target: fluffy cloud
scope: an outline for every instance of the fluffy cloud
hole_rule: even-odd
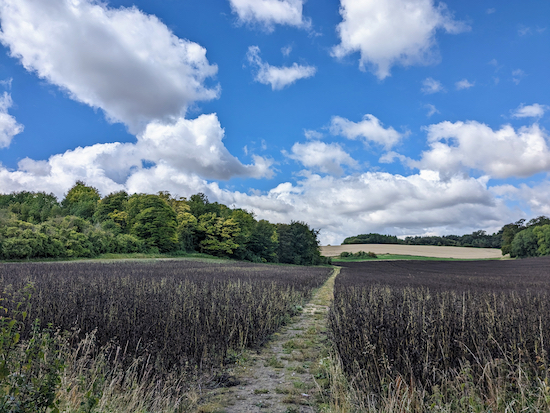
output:
[[[466,78],[455,83],[456,89],[459,90],[468,89],[474,86],[476,84],[469,82]]]
[[[79,179],[98,188],[104,194],[125,188],[131,192],[156,192],[160,189],[168,188],[175,189],[180,183],[178,194],[191,188],[201,190],[207,186],[206,179],[227,179],[238,176],[254,177],[259,178],[272,176],[271,161],[260,157],[256,156],[252,165],[244,165],[229,153],[223,144],[224,132],[216,115],[203,115],[191,121],[181,118],[172,124],[157,122],[150,123],[142,134],[138,135],[137,143],[109,143],[77,148],[51,157],[46,161],[37,161],[27,158],[20,161],[16,172],[0,166],[0,186],[4,192],[28,190],[54,192],[59,197]]]
[[[303,4],[306,0],[229,0],[233,12],[237,14],[241,22],[250,24],[255,23],[263,25],[268,31],[272,31],[275,24],[295,26],[296,27],[310,27],[310,21],[304,18],[302,14]]]
[[[278,222],[288,222],[292,220],[303,220],[320,231],[322,244],[337,244],[351,234],[374,232],[402,234],[423,234],[429,231],[442,234],[470,232],[482,228],[494,230],[513,219],[505,205],[488,190],[484,179],[454,177],[446,181],[440,180],[437,173],[424,171],[418,174],[407,176],[371,172],[339,178],[330,176],[309,175],[295,185],[285,181],[264,195],[251,195],[220,190],[208,193],[222,202],[239,206],[255,212],[258,218]]]
[[[491,188],[491,191],[500,197],[517,202],[529,208],[533,215],[538,216],[543,215],[550,216],[550,181],[544,181],[538,184],[530,186],[524,183],[516,187],[512,185],[502,185]]]
[[[314,76],[317,70],[315,67],[299,65],[296,63],[289,67],[278,67],[272,66],[262,60],[259,55],[261,50],[256,46],[250,46],[247,53],[247,58],[249,63],[257,67],[258,71],[255,77],[256,82],[272,86],[272,90],[280,90],[287,86],[296,82],[297,80],[307,78]]]
[[[445,90],[443,86],[440,81],[438,81],[430,77],[431,78],[426,78],[423,82],[423,86],[420,90],[425,94],[432,94],[440,92],[444,92]]]
[[[467,25],[454,19],[443,3],[435,7],[433,0],[387,0],[383,1],[369,0],[341,0],[340,14],[343,20],[337,28],[341,43],[333,48],[332,52],[333,56],[340,58],[355,52],[360,52],[360,67],[363,71],[367,67],[371,68],[379,79],[383,79],[390,75],[390,68],[397,64],[406,66],[416,64],[428,64],[437,60],[435,49],[436,42],[435,35],[437,30],[442,30],[454,34],[470,29]]]
[[[536,104],[531,105],[520,105],[516,110],[512,112],[512,117],[517,118],[525,118],[530,117],[539,118],[543,116],[546,110],[548,110],[548,106],[544,105]]]
[[[112,9],[101,3],[91,0],[5,0],[0,3],[1,41],[27,70],[68,92],[73,99],[103,110],[110,120],[124,122],[137,137],[137,143],[95,145],[52,156],[48,161],[36,161],[26,158],[19,163],[17,171],[2,170],[2,189],[7,190],[49,190],[59,195],[79,178],[107,192],[122,187],[135,173],[152,174],[149,170],[171,169],[174,176],[184,175],[205,179],[229,179],[236,176],[259,177],[271,176],[271,161],[255,156],[253,165],[244,165],[227,150],[222,141],[224,132],[215,114],[201,116],[194,120],[184,119],[186,108],[197,100],[217,98],[219,89],[205,87],[206,80],[217,73],[217,67],[208,63],[205,49],[198,44],[177,38],[157,17],[147,15],[135,8]],[[0,142],[4,147],[21,128],[6,112],[12,100],[5,93],[0,105],[0,130],[4,125],[4,135],[0,135]]]
[[[290,154],[284,152],[288,157],[301,163],[307,168],[324,173],[340,176],[344,173],[342,165],[347,165],[354,168],[357,167],[357,162],[336,143],[327,144],[319,141],[311,141],[303,144],[299,143],[295,143],[292,148]]]
[[[488,126],[474,121],[452,123],[446,121],[426,127],[428,135],[429,150],[422,153],[420,161],[409,161],[410,165],[418,168],[438,171],[448,176],[469,169],[479,170],[495,178],[522,177],[528,177],[543,171],[550,171],[550,151],[548,145],[548,133],[536,124],[516,130],[511,125],[506,125],[495,131]]]
[[[210,199],[253,211],[259,219],[267,219],[274,222],[306,221],[314,228],[321,229],[321,242],[333,244],[338,243],[351,234],[367,232],[380,232],[400,234],[447,233],[463,233],[483,228],[493,230],[517,218],[506,208],[501,198],[487,187],[487,180],[456,176],[443,181],[436,172],[424,171],[408,176],[377,172],[371,172],[341,177],[308,174],[297,183],[283,182],[264,194],[248,194],[221,189],[217,183],[210,183],[195,174],[186,173],[163,161],[150,168],[144,168],[136,162],[135,146],[128,144],[99,144],[54,156],[46,162],[25,160],[16,172],[0,167],[0,184],[6,191],[27,190],[47,190],[61,197],[74,183],[74,179],[80,179],[99,188],[102,194],[124,189],[131,193],[138,192],[156,193],[160,188],[184,196],[203,191]],[[107,176],[122,169],[128,170],[130,175],[124,183],[118,183]]]
[[[0,148],[5,148],[9,146],[14,136],[22,132],[23,130],[23,126],[17,122],[15,118],[8,114],[8,109],[12,106],[13,102],[12,103],[11,95],[6,92],[0,98]]]
[[[132,149],[128,144],[113,143],[109,144],[98,144],[83,148],[79,147],[61,154],[54,155],[46,161],[37,161],[27,158],[20,160],[17,171],[10,171],[0,165],[0,187],[6,192],[19,191],[23,190],[52,192],[60,197],[79,179],[97,187],[105,194],[117,190],[124,189],[123,185],[119,184],[107,175],[118,173],[122,168],[130,166],[125,164],[130,163],[132,167],[137,165],[138,160],[133,156]]]
[[[391,127],[385,129],[380,121],[374,116],[370,114],[366,114],[360,122],[356,123],[344,118],[336,116],[332,118],[330,129],[331,133],[335,135],[340,135],[350,139],[362,138],[367,143],[371,142],[383,146],[388,149],[397,144],[405,135],[398,132]]]
[[[217,98],[220,89],[206,87],[203,82],[217,73],[217,67],[208,63],[205,49],[196,43],[176,37],[157,17],[144,14],[136,8],[111,9],[102,3],[90,0],[4,0],[0,4],[1,33],[0,40],[10,51],[11,56],[17,58],[27,70],[68,92],[73,99],[104,111],[109,120],[126,124],[133,133],[139,133],[146,124],[153,120],[166,119],[182,115],[190,104],[196,101]]]
[[[224,132],[216,115],[202,115],[195,120],[179,119],[176,123],[168,125],[160,122],[153,122],[149,124],[143,134],[138,135],[136,150],[141,159],[156,163],[161,162],[172,167],[181,173],[195,174],[207,179],[226,179],[237,176],[245,176],[257,178],[271,177],[272,173],[270,169],[271,162],[261,157],[254,157],[255,165],[244,165],[236,158],[232,156],[223,144]]]

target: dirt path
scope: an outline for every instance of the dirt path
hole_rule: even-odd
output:
[[[252,412],[275,413],[315,413],[323,402],[319,387],[325,379],[320,363],[326,355],[326,314],[333,297],[334,280],[341,269],[335,268],[333,273],[323,286],[316,292],[309,303],[305,305],[301,314],[295,317],[290,324],[274,335],[273,340],[265,345],[259,354],[251,354],[249,359],[241,361],[240,366],[234,368],[230,373],[240,384],[232,387],[214,390],[209,395],[210,404],[201,405],[199,412],[239,413]]]

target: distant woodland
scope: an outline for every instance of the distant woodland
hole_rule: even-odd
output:
[[[112,193],[102,198],[97,189],[78,181],[60,202],[53,194],[26,191],[0,195],[0,259],[9,260],[52,258],[98,257],[103,254],[164,253],[177,255],[197,252],[211,255],[255,262],[288,263],[302,265],[317,265],[325,262],[319,251],[318,232],[301,222],[293,222],[289,224],[274,224],[264,220],[256,220],[253,214],[244,210],[209,201],[203,193],[193,195],[188,199],[181,197],[177,198],[166,192],[155,194],[136,194],[130,195],[123,191]]]
[[[513,223],[505,225],[497,232],[493,234],[488,234],[482,230],[460,236],[456,235],[436,236],[418,236],[401,239],[394,236],[375,233],[363,234],[346,238],[342,244],[391,244],[414,245],[453,246],[465,247],[494,248],[501,249],[503,255],[510,254],[510,256],[523,258],[550,255],[550,217],[540,216],[527,222],[523,219]]]

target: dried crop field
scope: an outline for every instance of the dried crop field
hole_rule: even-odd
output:
[[[197,373],[222,364],[233,354],[245,348],[253,348],[261,345],[292,316],[307,297],[328,278],[331,268],[269,265],[224,261],[178,260],[151,261],[48,263],[4,264],[0,266],[0,282],[2,290],[17,291],[29,283],[33,285],[28,323],[38,317],[43,325],[51,323],[56,329],[80,332],[79,339],[95,330],[95,347],[101,348],[109,344],[111,348],[120,348],[111,355],[120,359],[123,352],[127,360],[148,359],[148,368],[161,375],[173,371]]]
[[[550,367],[548,356],[550,335],[550,257],[515,261],[444,262],[425,261],[361,262],[344,263],[335,287],[335,298],[329,317],[330,333],[344,370],[355,391],[352,404],[357,411],[412,412],[437,411],[550,411]]]
[[[450,246],[410,245],[386,244],[345,244],[347,245],[321,246],[321,255],[328,257],[334,257],[338,256],[343,252],[350,252],[355,253],[361,251],[367,252],[370,251],[380,255],[384,254],[407,255],[441,258],[470,259],[495,259],[502,258],[501,249],[489,248],[458,247]]]

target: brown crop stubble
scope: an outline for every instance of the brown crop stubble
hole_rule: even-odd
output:
[[[355,403],[390,412],[388,405],[399,406],[398,411],[462,411],[474,408],[517,411],[550,411],[549,366],[547,349],[550,342],[550,258],[509,262],[430,262],[416,261],[357,263],[342,263],[342,272],[336,283],[334,302],[329,315],[330,333],[345,372],[363,396]],[[399,388],[407,388],[406,403],[389,402]]]
[[[116,357],[124,352],[130,362],[137,357],[148,357],[156,375],[174,371],[195,373],[224,364],[230,352],[259,346],[293,315],[313,289],[321,285],[329,275],[330,268],[267,265],[230,262],[206,262],[194,260],[165,260],[153,262],[104,262],[3,264],[0,268],[0,281],[2,289],[7,287],[16,290],[29,283],[33,283],[32,310],[28,320],[39,318],[43,325],[50,323],[57,329],[79,331],[81,337],[95,331],[96,347],[101,348],[108,344],[120,347]]]

